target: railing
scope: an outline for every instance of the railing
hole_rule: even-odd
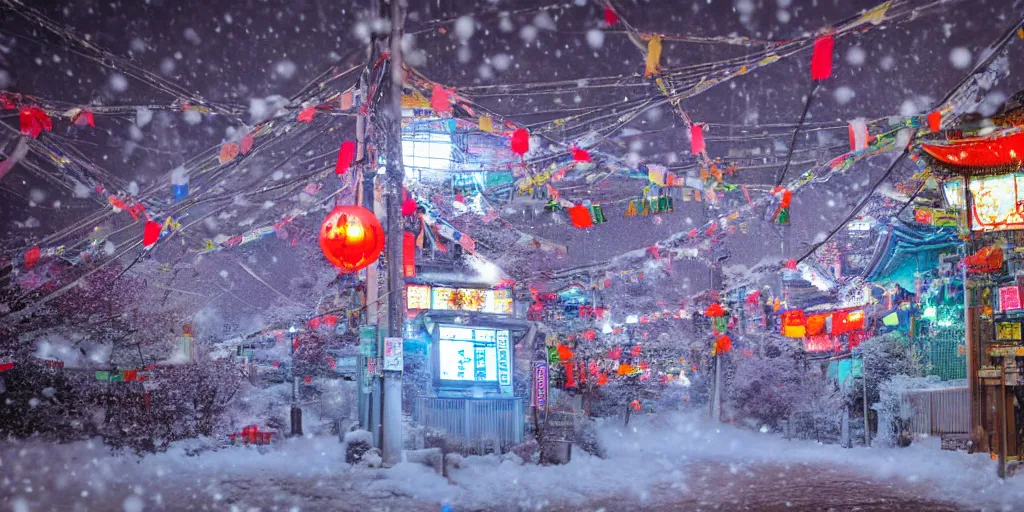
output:
[[[970,429],[969,420],[970,396],[966,387],[930,390],[920,390],[908,391],[906,397],[906,404],[910,406],[912,412],[910,422],[911,431],[916,434],[936,435],[947,434],[968,434]]]
[[[477,443],[498,442],[503,449],[522,442],[524,434],[523,402],[518,399],[473,399],[416,397],[413,404],[413,419],[422,426],[447,432],[450,436],[468,443]]]

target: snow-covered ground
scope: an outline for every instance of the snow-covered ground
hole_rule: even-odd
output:
[[[384,470],[348,466],[337,438],[325,437],[286,440],[266,450],[234,446],[189,457],[185,451],[197,442],[177,443],[166,453],[142,457],[114,455],[96,442],[56,446],[36,441],[0,444],[0,510],[123,510],[130,512],[146,510],[440,510],[443,503],[455,510],[492,510],[595,509],[594,504],[621,503],[633,507],[685,500],[708,482],[708,467],[720,467],[713,476],[716,486],[771,470],[772,481],[757,480],[785,496],[784,483],[809,471],[837,471],[850,481],[864,479],[911,494],[924,493],[940,501],[989,510],[1016,510],[1024,500],[1024,483],[1017,478],[1002,482],[996,477],[994,463],[985,456],[940,451],[934,442],[923,442],[906,449],[848,449],[806,441],[790,441],[771,435],[711,424],[696,415],[676,414],[635,418],[627,428],[619,422],[607,422],[599,428],[609,456],[601,460],[574,449],[572,462],[563,466],[522,465],[512,456],[469,457],[451,473],[451,483],[422,465],[405,463]],[[843,492],[839,489],[816,489],[824,493]],[[797,486],[792,492],[808,491]]]

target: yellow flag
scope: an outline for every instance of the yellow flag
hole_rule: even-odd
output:
[[[861,19],[862,22],[868,22],[877,25],[883,22],[888,10],[892,4],[892,0],[889,0],[866,12]]]
[[[480,116],[478,126],[480,130],[485,132],[492,133],[494,131],[492,118],[488,116]]]
[[[650,77],[659,74],[660,60],[662,49],[662,39],[660,35],[653,35],[648,43],[646,63],[645,77]]]

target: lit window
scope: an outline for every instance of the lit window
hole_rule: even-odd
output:
[[[451,169],[453,147],[451,134],[442,132],[414,132],[406,131],[403,135],[402,147],[403,155],[403,163],[406,168],[421,171],[425,170],[442,171],[447,171]]]

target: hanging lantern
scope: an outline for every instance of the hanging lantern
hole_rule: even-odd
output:
[[[732,348],[732,344],[731,339],[728,335],[723,335],[716,339],[713,351],[713,355],[717,355],[729,352]]]
[[[579,162],[591,162],[591,158],[590,154],[587,150],[580,148],[576,147],[572,147],[571,151],[574,161]]]
[[[715,302],[706,308],[705,312],[705,316],[714,318],[721,317],[725,316],[725,311],[719,302]]]
[[[524,128],[520,128],[514,131],[511,140],[511,151],[521,156],[525,155],[529,150],[529,132]]]
[[[356,272],[377,260],[384,248],[385,241],[383,228],[371,211],[359,206],[337,206],[324,220],[320,230],[319,243],[328,261],[337,267],[344,273]]]
[[[942,115],[940,111],[934,111],[927,116],[927,121],[930,131],[937,132],[941,130]]]
[[[834,43],[834,39],[832,35],[828,35],[817,38],[814,43],[811,65],[811,70],[812,80],[817,81],[827,80],[832,75]]]

